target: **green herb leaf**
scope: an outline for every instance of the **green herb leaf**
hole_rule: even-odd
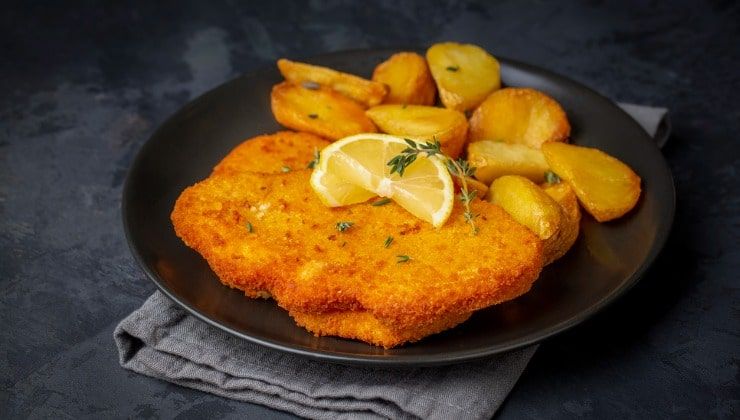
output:
[[[452,66],[445,67],[447,71],[455,72],[459,71],[460,67],[456,65]]]
[[[252,224],[248,221],[246,224],[247,231],[250,233],[252,233],[254,232],[254,228]]]
[[[310,114],[308,114],[308,117],[312,119],[317,119],[318,117],[318,115],[314,113]]]
[[[384,246],[385,248],[389,248],[389,247],[392,243],[394,239],[393,236],[391,236],[389,235],[384,242]]]
[[[288,166],[282,166],[281,171],[284,173],[290,172],[291,170],[292,169]]]
[[[320,153],[317,148],[314,148],[313,156],[313,160],[312,160],[307,164],[307,168],[310,169],[314,169],[318,164],[320,161]]]
[[[348,229],[354,225],[354,222],[346,221],[341,221],[337,223],[336,224],[336,229],[340,232],[344,232]]]
[[[402,177],[406,169],[422,152],[428,156],[440,155],[443,159],[450,175],[460,178],[461,190],[460,198],[465,208],[465,216],[466,220],[471,226],[471,230],[473,234],[477,234],[478,230],[474,222],[476,215],[472,213],[470,206],[471,201],[475,198],[476,194],[475,189],[471,192],[468,188],[466,178],[473,176],[476,168],[470,166],[468,162],[462,158],[455,160],[443,154],[441,150],[441,144],[435,137],[432,142],[418,143],[410,139],[404,138],[408,147],[388,161],[387,166],[391,167],[390,174],[397,173]]]
[[[376,207],[383,206],[390,203],[391,201],[391,199],[387,198],[382,198],[382,199],[374,201],[371,205]]]
[[[545,181],[549,184],[557,184],[561,182],[560,178],[557,174],[552,171],[548,170],[544,174]]]
[[[398,255],[396,256],[397,260],[396,263],[405,263],[411,260],[411,258],[407,255]]]

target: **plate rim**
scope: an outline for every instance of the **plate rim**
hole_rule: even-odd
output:
[[[121,215],[126,242],[135,261],[157,288],[179,306],[202,321],[237,337],[268,348],[315,360],[354,366],[399,367],[415,367],[449,365],[472,361],[533,345],[577,326],[614,303],[639,282],[663,250],[672,230],[676,211],[676,194],[674,177],[666,160],[657,144],[650,142],[661,158],[657,162],[669,181],[670,202],[668,219],[658,228],[654,244],[641,264],[618,288],[577,314],[550,327],[532,332],[521,338],[503,344],[486,346],[470,350],[459,350],[427,355],[373,355],[347,354],[324,350],[299,348],[279,341],[258,337],[244,333],[212,319],[206,314],[179,298],[147,264],[134,243],[129,222],[129,211],[133,175],[144,159],[147,150],[161,131],[184,109],[191,107],[212,93],[246,76],[267,71],[269,66],[261,66],[218,85],[190,100],[168,116],[139,148],[127,171],[121,198]],[[566,76],[538,66],[503,56],[496,56],[499,61],[529,72],[539,73],[580,87],[628,117],[633,124],[640,125],[613,101],[590,87]],[[402,50],[387,48],[358,48],[341,50],[303,57],[306,61],[324,59],[343,55],[368,53],[397,52]],[[405,48],[405,50],[422,51],[421,47]]]

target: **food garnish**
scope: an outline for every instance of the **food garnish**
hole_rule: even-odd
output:
[[[371,203],[371,205],[376,207],[383,206],[393,201],[386,197],[387,198],[382,198]]]
[[[384,248],[389,248],[392,243],[394,239],[393,236],[391,236],[389,235],[384,242]]]
[[[307,165],[307,169],[314,169],[317,164],[319,163],[320,159],[320,153],[317,148],[314,148],[313,157],[313,158]]]
[[[454,185],[443,156],[439,151],[439,146],[431,146],[436,152],[402,159],[403,175],[391,171],[387,164],[389,158],[401,154],[403,150],[409,148],[412,141],[389,135],[368,133],[347,137],[328,146],[321,152],[321,161],[311,176],[311,185],[324,203],[330,206],[335,207],[356,203],[359,198],[371,198],[363,194],[377,195],[389,198],[414,215],[438,227],[445,223],[451,214],[454,202]]]
[[[544,176],[545,182],[548,184],[557,184],[561,182],[561,181],[560,177],[554,172],[549,170],[544,172]]]
[[[336,229],[340,232],[344,232],[354,225],[354,222],[348,221],[341,221],[337,223],[336,224]]]
[[[441,150],[441,145],[439,141],[435,139],[431,142],[419,143],[409,139],[404,139],[408,146],[398,155],[392,158],[387,164],[391,169],[390,174],[398,173],[402,178],[407,167],[416,160],[419,155],[425,155],[429,157],[440,156],[443,160],[448,170],[451,175],[457,177],[461,184],[461,190],[459,197],[465,209],[464,215],[465,219],[471,226],[471,231],[475,235],[478,231],[474,220],[476,216],[471,209],[470,204],[476,196],[477,191],[468,189],[467,178],[473,176],[475,172],[475,168],[470,167],[467,161],[461,158],[455,160],[443,154]]]

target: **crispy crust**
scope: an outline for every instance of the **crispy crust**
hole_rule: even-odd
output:
[[[331,142],[309,133],[288,131],[281,131],[276,133],[261,135],[245,141],[232,150],[213,170],[213,174],[223,174],[247,172],[272,173],[281,173],[285,167],[292,170],[306,169],[308,164],[313,158],[314,150],[320,151]]]
[[[418,54],[411,52],[401,52],[392,55],[389,59],[379,64],[374,70],[372,80],[389,86],[390,90],[382,103],[391,104],[403,104],[434,105],[436,94],[436,87],[425,58]]]
[[[364,114],[364,109],[360,104],[336,91],[323,85],[315,89],[310,89],[287,82],[283,82],[274,86],[271,92],[271,106],[274,117],[281,125],[295,130],[309,132],[332,140],[336,140],[351,135],[366,132],[377,132],[376,128],[370,119]]]
[[[362,341],[387,348],[395,347],[404,343],[417,341],[429,335],[438,333],[455,326],[465,321],[470,317],[472,313],[453,314],[449,316],[439,318],[427,324],[409,329],[400,329],[383,323],[370,313],[366,311],[344,311],[321,313],[304,313],[296,311],[289,312],[299,326],[303,327],[317,336],[338,336]]]
[[[282,58],[278,60],[277,65],[279,70],[286,80],[295,84],[301,84],[305,82],[312,82],[329,87],[349,98],[367,107],[376,105],[382,102],[388,92],[388,87],[381,83],[363,78],[350,74],[337,71],[330,68],[297,62]]]
[[[524,144],[537,149],[547,142],[565,142],[570,135],[571,127],[564,111],[558,102],[542,92],[528,88],[504,88],[494,92],[485,99],[471,116],[469,134],[471,142],[482,140],[498,140],[510,143]]]
[[[458,205],[447,223],[438,230],[415,218],[393,203],[380,207],[363,204],[331,209],[322,205],[309,186],[310,171],[294,171],[289,173],[268,175],[251,173],[216,175],[185,190],[177,200],[172,216],[176,233],[188,245],[203,255],[223,282],[256,295],[260,291],[268,291],[281,306],[291,311],[312,313],[364,309],[384,324],[400,329],[412,329],[446,317],[469,312],[514,298],[528,291],[542,268],[542,243],[534,234],[516,222],[498,206],[479,201],[473,202],[473,211],[479,215],[480,234],[473,237]],[[342,234],[334,226],[340,221],[355,221],[355,225]],[[411,255],[411,262],[396,264],[396,255]],[[388,250],[382,246],[388,234],[395,237],[393,244]],[[251,234],[245,226],[248,221],[254,226]]]
[[[428,140],[435,139],[440,141],[442,151],[449,156],[455,158],[459,157],[467,140],[468,130],[468,123],[464,114],[454,110],[429,106],[409,105],[381,105],[367,110],[366,114],[377,126],[383,132],[394,135]]]
[[[546,266],[565,255],[575,242],[579,234],[580,228],[581,213],[576,194],[570,185],[564,181],[554,185],[543,184],[542,189],[559,204],[562,210],[561,215],[562,219],[557,234],[543,242],[543,249]]]

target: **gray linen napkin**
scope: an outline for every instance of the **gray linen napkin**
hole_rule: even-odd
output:
[[[310,418],[413,418],[436,419],[459,418],[490,418],[502,403],[518,379],[538,346],[533,346],[472,362],[442,367],[403,369],[353,367],[319,362],[262,347],[234,337],[193,317],[157,290],[139,309],[121,321],[113,333],[122,366],[133,371],[181,385],[237,400],[260,404]],[[661,123],[666,124],[666,109],[619,104],[654,135]],[[665,138],[655,140],[661,144],[668,137],[665,129]]]

